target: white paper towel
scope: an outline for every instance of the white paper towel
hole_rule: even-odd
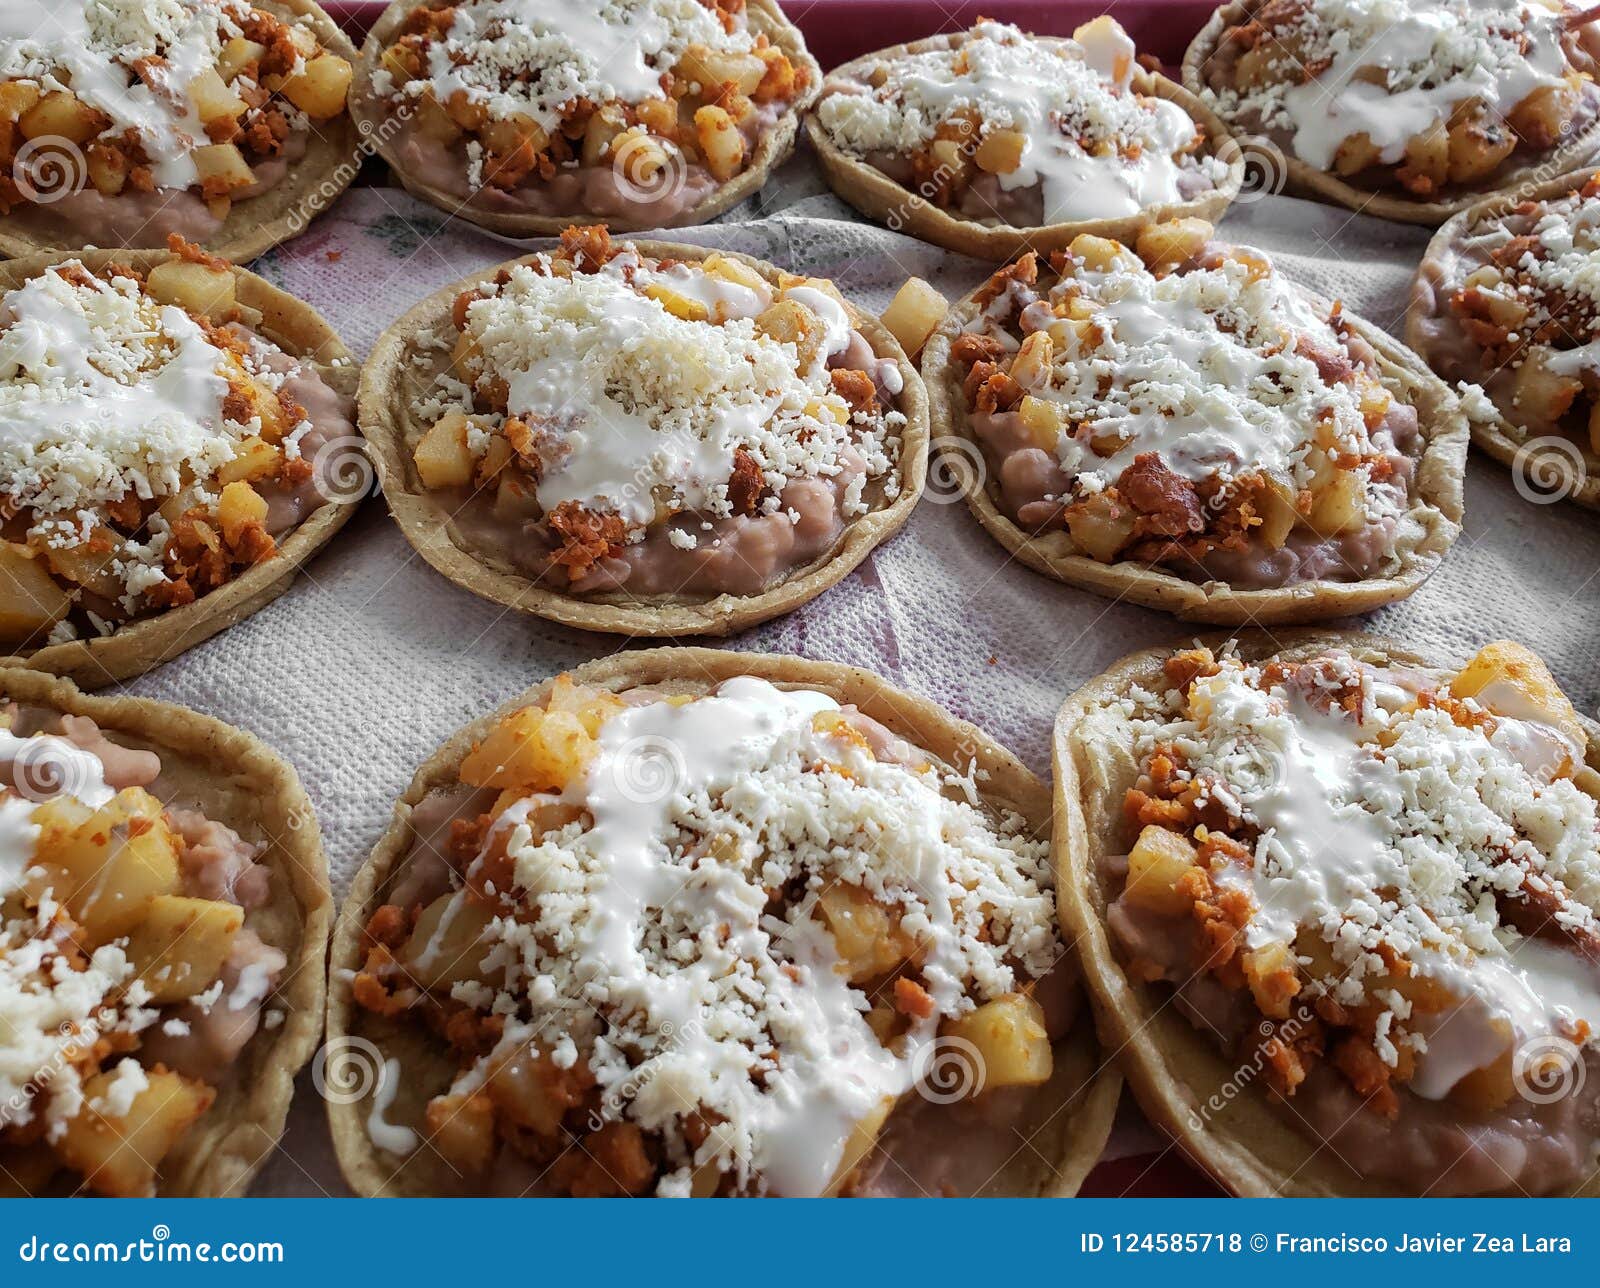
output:
[[[415,556],[378,500],[372,500],[281,600],[248,621],[129,686],[136,693],[184,703],[256,732],[294,763],[319,811],[337,895],[342,896],[416,768],[454,729],[544,677],[626,646],[617,638],[585,634],[508,612],[454,587]],[[926,498],[906,528],[842,584],[796,613],[726,642],[731,649],[791,652],[870,668],[980,725],[1046,775],[1052,717],[1065,696],[1126,652],[1193,633],[1169,617],[1058,585],[1016,564],[982,532],[962,501]],[[1495,636],[1520,637],[1543,655],[1580,709],[1594,715],[1600,702],[1600,517],[1568,503],[1530,505],[1500,464],[1474,453],[1468,475],[1466,531],[1436,576],[1411,599],[1373,615],[1367,625],[1423,650],[1458,659]],[[516,251],[392,189],[354,190],[304,235],[251,267],[318,308],[359,356],[417,298]],[[909,273],[924,277],[955,299],[986,277],[986,266],[862,222],[824,189],[803,157],[763,194],[764,218],[666,234],[681,240],[745,251],[795,271],[831,277],[857,304],[879,311]],[[1398,334],[1409,282],[1428,234],[1307,202],[1272,197],[1234,207],[1224,233],[1268,250],[1289,275]],[[254,1193],[341,1193],[317,1095],[304,1077],[287,1138]]]

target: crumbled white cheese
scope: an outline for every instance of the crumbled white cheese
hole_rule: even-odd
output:
[[[741,16],[730,33],[709,7],[696,0],[592,0],[576,5],[567,0],[463,0],[453,6],[454,21],[444,37],[429,44],[426,74],[396,88],[391,74],[382,71],[376,79],[378,91],[416,98],[429,92],[441,103],[459,91],[497,118],[525,115],[552,133],[559,127],[565,109],[581,98],[598,105],[610,102],[634,103],[666,97],[661,82],[692,43],[717,51],[748,52],[754,40]]]
[[[519,801],[498,817],[485,847],[504,845],[526,903],[516,917],[493,922],[489,961],[508,973],[493,1009],[509,1017],[501,1051],[535,1041],[565,1068],[581,1055],[603,1090],[602,1114],[660,1133],[669,1158],[661,1193],[678,1192],[696,1167],[713,1166],[750,1188],[791,1195],[818,1194],[833,1176],[853,1124],[910,1086],[917,1053],[934,1040],[939,1023],[1047,973],[1059,955],[1048,847],[1015,815],[991,816],[965,800],[972,782],[895,739],[876,758],[832,698],[742,677],[691,703],[641,702],[614,715],[601,727],[597,756],[568,795],[587,817],[548,834],[529,820],[548,796]],[[883,1047],[865,1022],[870,1000],[842,974],[840,950],[818,914],[817,899],[843,882],[897,913],[900,929],[923,950],[917,967],[934,1005],[892,1049]],[[685,1144],[682,1120],[699,1108],[718,1126],[696,1149]],[[463,1086],[480,1082],[492,1055],[462,1075]]]
[[[1300,158],[1321,171],[1331,168],[1341,145],[1351,136],[1366,135],[1386,164],[1402,162],[1408,142],[1445,123],[1470,99],[1482,103],[1492,119],[1504,119],[1520,102],[1539,89],[1561,84],[1571,69],[1561,44],[1565,31],[1562,7],[1531,0],[1322,0],[1302,6],[1294,21],[1272,27],[1258,47],[1266,51],[1266,75],[1257,84],[1202,90],[1224,117],[1285,137]]]
[[[876,87],[834,81],[818,106],[817,119],[838,146],[860,157],[875,153],[902,156],[922,150],[944,126],[977,118],[977,129],[955,139],[971,155],[984,138],[1000,130],[1019,132],[1026,140],[1016,168],[997,177],[1003,191],[1042,185],[1045,223],[1124,216],[1186,199],[1179,180],[1185,171],[1219,181],[1227,167],[1214,159],[1191,156],[1201,131],[1181,105],[1131,89],[1132,43],[1112,24],[1127,50],[1110,65],[1075,41],[1043,43],[1008,25],[981,22],[955,46],[908,54],[876,64],[884,76]]]

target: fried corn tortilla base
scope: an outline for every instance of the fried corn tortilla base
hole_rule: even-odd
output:
[[[1122,812],[1123,797],[1138,775],[1127,719],[1113,706],[1137,685],[1158,692],[1163,689],[1162,664],[1176,649],[1167,647],[1132,653],[1075,693],[1061,708],[1054,731],[1056,833],[1054,839],[1063,933],[1075,943],[1106,1050],[1119,1062],[1146,1116],[1168,1133],[1186,1155],[1235,1195],[1261,1197],[1392,1197],[1408,1193],[1389,1183],[1366,1180],[1293,1126],[1269,1102],[1265,1088],[1240,1077],[1240,1065],[1170,1004],[1168,988],[1139,982],[1128,974],[1114,949],[1104,916],[1115,894],[1097,872],[1100,855],[1125,853],[1133,838]],[[1436,665],[1382,638],[1358,633],[1297,631],[1272,635],[1253,631],[1240,636],[1238,654],[1251,662],[1273,657],[1300,661],[1337,646],[1364,662]],[[1589,740],[1587,764],[1600,770],[1600,726],[1580,716]],[[1600,1196],[1599,1178],[1570,1193]],[[1227,642],[1221,636],[1202,641],[1216,648]]]
[[[866,216],[893,229],[953,251],[993,262],[1005,261],[1029,249],[1046,252],[1067,246],[1079,234],[1092,234],[1129,242],[1148,224],[1192,216],[1216,223],[1239,192],[1244,178],[1244,159],[1219,118],[1193,94],[1164,76],[1136,68],[1133,82],[1137,91],[1178,103],[1207,133],[1202,153],[1226,160],[1230,170],[1218,188],[1191,201],[1153,207],[1132,216],[1067,222],[1028,227],[984,223],[945,211],[839,147],[818,121],[814,107],[806,119],[807,133],[829,183],[838,196]],[[962,42],[962,33],[904,43],[853,60],[835,69],[829,79],[846,79],[871,68],[875,63],[952,47]],[[1031,37],[1040,44],[1059,45],[1066,41],[1044,37]]]
[[[1269,589],[1235,589],[1223,582],[1197,583],[1154,566],[1124,560],[1108,565],[1080,552],[1067,529],[1032,536],[1000,509],[998,479],[992,479],[969,419],[958,364],[951,358],[951,344],[979,311],[975,292],[956,305],[924,347],[922,367],[929,398],[935,444],[945,455],[933,463],[934,481],[961,484],[969,506],[984,528],[1023,564],[1064,583],[1121,601],[1170,612],[1183,620],[1230,625],[1300,624],[1365,612],[1409,596],[1429,577],[1460,533],[1468,437],[1467,420],[1455,395],[1414,354],[1354,313],[1341,315],[1378,354],[1383,382],[1390,391],[1416,406],[1426,447],[1417,463],[1410,514],[1418,526],[1398,548],[1402,566],[1396,575],[1346,583],[1322,580]],[[1326,315],[1328,302],[1299,286],[1295,287]],[[1054,279],[1048,269],[1041,269],[1041,280]]]
[[[1407,198],[1351,184],[1333,173],[1315,169],[1269,138],[1233,131],[1240,144],[1255,142],[1282,158],[1283,178],[1290,193],[1343,206],[1355,212],[1394,222],[1434,227],[1492,194],[1510,194],[1553,173],[1563,173],[1600,154],[1600,113],[1595,120],[1557,149],[1497,174],[1493,188],[1468,188],[1438,202]],[[1183,85],[1198,96],[1206,86],[1205,69],[1228,27],[1248,16],[1244,5],[1231,2],[1220,7],[1188,47],[1182,65]]]
[[[977,729],[930,702],[898,690],[874,674],[855,668],[779,655],[753,655],[698,648],[665,648],[622,653],[572,671],[575,682],[618,692],[642,686],[702,696],[733,675],[755,675],[784,688],[809,687],[853,706],[946,763],[976,759],[988,803],[1018,810],[1041,836],[1050,828],[1050,793],[1021,763]],[[389,1021],[355,1005],[350,981],[364,960],[363,927],[401,870],[412,842],[410,813],[430,790],[456,785],[460,762],[503,715],[546,698],[553,682],[547,680],[453,735],[419,771],[396,807],[394,821],[358,874],[338,919],[333,940],[328,1040],[333,1047],[355,1040],[373,1043],[382,1057],[398,1059],[404,1074],[384,1120],[413,1128],[425,1141],[424,1112],[428,1100],[448,1088],[458,1069],[444,1044],[414,1020]],[[1097,1160],[1108,1135],[1120,1092],[1121,1076],[1101,1062],[1086,1012],[1055,1050],[1060,1107],[1027,1147],[1020,1148],[993,1181],[990,1193],[1013,1196],[1071,1196]],[[468,1193],[471,1185],[424,1142],[409,1158],[382,1151],[371,1142],[366,1123],[374,1105],[374,1085],[360,1100],[329,1103],[329,1119],[341,1169],[354,1191],[365,1196],[438,1196]]]
[[[846,304],[852,322],[879,356],[897,362],[905,385],[894,406],[908,418],[900,436],[899,495],[891,501],[879,495],[876,509],[849,522],[832,549],[757,595],[648,596],[616,591],[579,596],[545,587],[497,556],[474,549],[417,474],[411,452],[429,427],[411,415],[412,397],[430,387],[436,373],[447,368],[455,332],[451,320],[453,300],[466,289],[492,280],[499,271],[523,260],[491,267],[439,290],[418,304],[380,337],[363,371],[358,413],[392,513],[410,543],[429,564],[459,586],[493,602],[572,627],[638,637],[723,636],[793,610],[842,580],[877,546],[903,527],[921,494],[927,470],[928,436],[927,397],[919,376],[890,332],[874,317]],[[713,252],[743,262],[776,286],[780,271],[765,262],[731,252],[659,241],[629,240],[645,256],[697,263]],[[411,365],[420,341],[445,342],[426,368]]]
[[[163,1197],[241,1197],[281,1137],[296,1075],[313,1053],[322,1034],[326,980],[323,963],[334,909],[317,818],[293,768],[254,735],[188,709],[147,699],[85,696],[73,683],[26,669],[0,669],[0,698],[91,718],[118,745],[158,752],[163,764],[160,784],[180,802],[235,830],[244,840],[267,845],[258,860],[271,870],[270,900],[246,914],[245,925],[289,959],[268,1005],[285,1013],[281,1025],[259,1029],[240,1055],[209,1110],[188,1131],[162,1163],[157,1194]],[[78,1188],[74,1177],[64,1192]]]
[[[354,180],[360,167],[362,138],[349,111],[328,121],[312,123],[305,153],[272,188],[256,197],[235,202],[217,232],[205,240],[195,239],[213,254],[242,265],[303,231],[315,216],[326,211]],[[0,227],[0,255],[11,257],[31,256],[44,249],[74,250],[83,244],[82,234],[50,219],[48,205],[21,213],[13,212]],[[250,0],[255,7],[283,19],[308,16],[320,42],[329,51],[356,65],[359,55],[337,24],[312,0]]]
[[[299,571],[346,523],[360,503],[329,502],[312,513],[280,543],[276,556],[243,572],[232,581],[192,603],[126,625],[109,635],[46,646],[17,655],[0,656],[0,666],[23,665],[65,676],[90,689],[143,674],[248,617],[283,594]],[[291,356],[309,360],[325,384],[354,399],[359,372],[337,334],[314,309],[251,272],[234,267],[238,304],[262,314],[255,330]],[[95,271],[114,263],[145,272],[173,257],[166,251],[97,250],[71,256],[52,252],[0,263],[0,294],[17,288],[52,266],[74,257]],[[336,358],[349,365],[331,366]]]
[[[364,136],[376,138],[379,151],[407,191],[450,215],[508,237],[554,236],[573,223],[606,223],[614,233],[705,224],[760,190],[768,175],[793,152],[801,116],[816,97],[822,80],[821,69],[806,48],[801,33],[786,19],[775,0],[746,0],[751,30],[768,35],[773,46],[783,51],[794,65],[810,71],[810,88],[799,96],[760,139],[740,174],[715,188],[704,200],[665,222],[649,217],[650,205],[642,206],[643,218],[631,219],[580,211],[555,216],[481,209],[456,193],[418,178],[401,164],[385,125],[390,110],[373,89],[372,79],[385,49],[394,41],[417,0],[395,0],[379,17],[362,47],[351,97],[352,111]]]
[[[1431,363],[1423,325],[1424,318],[1435,313],[1429,304],[1434,288],[1444,281],[1445,259],[1451,247],[1472,225],[1510,213],[1525,202],[1559,200],[1580,190],[1596,172],[1592,165],[1535,185],[1520,187],[1509,193],[1493,196],[1451,217],[1435,234],[1420,263],[1406,317],[1406,341],[1422,359]],[[1600,456],[1587,443],[1571,439],[1577,458],[1575,478],[1572,461],[1557,459],[1566,454],[1555,449],[1547,455],[1519,461],[1520,454],[1536,439],[1524,426],[1516,425],[1497,408],[1493,421],[1471,421],[1471,441],[1487,454],[1516,471],[1540,479],[1542,470],[1556,471],[1547,475],[1565,498],[1592,509],[1600,509]]]

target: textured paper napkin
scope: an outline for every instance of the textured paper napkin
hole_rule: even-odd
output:
[[[181,702],[256,732],[294,763],[319,811],[337,895],[342,896],[418,765],[457,727],[556,671],[624,648],[617,638],[581,633],[510,613],[452,586],[415,556],[377,498],[373,499],[282,599],[253,618],[130,686],[135,693]],[[1052,718],[1064,697],[1126,652],[1192,634],[1168,616],[1063,587],[1010,561],[935,473],[934,486],[905,529],[839,586],[796,613],[726,642],[734,650],[793,653],[868,667],[972,720],[1046,775]],[[1495,636],[1518,636],[1542,653],[1581,710],[1593,715],[1600,704],[1600,517],[1567,503],[1530,504],[1498,463],[1474,454],[1468,475],[1466,531],[1437,575],[1410,600],[1372,615],[1366,625],[1423,650],[1458,659]],[[299,238],[251,267],[318,308],[362,357],[387,324],[432,290],[518,252],[391,189],[354,190]],[[985,266],[862,222],[825,191],[805,159],[792,163],[742,220],[669,234],[677,239],[749,252],[792,270],[831,277],[857,304],[879,311],[909,273],[929,279],[954,300],[985,277]],[[1274,196],[1234,208],[1223,231],[1270,252],[1291,276],[1398,334],[1409,281],[1428,235],[1307,202]],[[342,1193],[316,1094],[304,1077],[287,1137],[254,1193]],[[1150,1143],[1134,1123],[1118,1130],[1114,1152],[1126,1154]]]

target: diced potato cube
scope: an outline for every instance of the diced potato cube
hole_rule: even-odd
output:
[[[205,990],[217,979],[236,935],[243,924],[244,910],[233,903],[171,895],[155,896],[139,924],[130,933],[127,954],[156,1001],[163,1003],[183,1000]]]
[[[974,1079],[974,1093],[1012,1086],[1036,1086],[1048,1081],[1053,1071],[1053,1054],[1041,1006],[1031,997],[1021,993],[1013,993],[986,1003],[967,1014],[945,1024],[941,1035],[966,1040],[976,1048],[982,1074],[981,1083]]]
[[[856,1170],[874,1147],[896,1102],[895,1097],[884,1097],[868,1114],[854,1123],[845,1141],[840,1160],[830,1184],[824,1192],[824,1196],[835,1196],[843,1190]]]
[[[624,705],[614,693],[574,684],[569,676],[561,675],[554,680],[545,708],[550,712],[565,711],[576,714],[591,737],[598,737],[601,726]]]
[[[1247,951],[1242,955],[1241,962],[1246,981],[1258,1008],[1265,1016],[1281,1019],[1289,1018],[1291,1002],[1300,989],[1296,959],[1285,943],[1273,942]]]
[[[645,287],[645,295],[661,304],[673,316],[687,321],[700,322],[710,320],[710,311],[705,302],[683,294],[659,282],[652,282]]]
[[[605,105],[591,114],[585,127],[580,155],[581,164],[591,167],[599,165],[612,147],[613,143],[627,128],[627,119],[619,105]]]
[[[1029,394],[1024,396],[1017,408],[1018,417],[1036,448],[1055,456],[1066,420],[1061,405]]]
[[[227,483],[220,494],[216,511],[217,521],[229,545],[237,545],[246,531],[253,525],[264,525],[268,515],[268,502],[247,483],[235,481]]]
[[[88,147],[86,155],[86,166],[89,179],[97,191],[106,196],[115,196],[125,188],[130,166],[126,154],[117,148],[96,143]]]
[[[1364,527],[1367,521],[1365,484],[1361,475],[1352,470],[1339,470],[1328,484],[1315,494],[1307,521],[1314,530],[1324,535],[1334,535],[1356,531]]]
[[[42,837],[37,856],[41,865],[62,877],[54,889],[92,942],[103,943],[126,933],[141,920],[154,897],[177,892],[180,883],[175,842],[162,816],[160,803],[141,789],[129,788],[120,793],[73,832],[46,848]]]
[[[33,558],[24,546],[0,542],[0,643],[15,647],[31,641],[48,631],[66,616],[70,608],[70,601],[65,591],[54,581],[44,563]]]
[[[122,556],[123,540],[102,530],[89,543],[59,548],[50,548],[45,553],[45,560],[58,578],[81,587],[102,598],[115,599],[123,595],[123,585],[110,565]]]
[[[578,717],[570,712],[550,712],[530,707],[514,712],[493,729],[485,740],[463,760],[460,773],[461,780],[475,786],[504,788],[515,787],[558,791],[587,766],[596,746]]]
[[[1350,135],[1343,139],[1336,150],[1332,165],[1333,172],[1343,177],[1350,177],[1376,163],[1380,159],[1381,151],[1365,131]]]
[[[188,93],[201,120],[207,123],[224,120],[235,120],[246,112],[247,104],[226,83],[217,70],[207,69],[190,82]]]
[[[207,196],[225,195],[232,190],[252,185],[256,181],[254,173],[236,146],[230,142],[197,147],[192,155],[203,190]]]
[[[147,279],[148,290],[158,299],[215,321],[221,320],[236,307],[236,279],[231,271],[199,263],[174,258],[155,265],[149,272]]]
[[[282,87],[283,96],[309,116],[318,120],[334,117],[343,111],[353,75],[352,65],[341,57],[328,52],[309,59],[300,73],[287,80]]]
[[[1133,904],[1160,915],[1182,916],[1190,912],[1194,902],[1193,898],[1178,888],[1180,879],[1195,868],[1198,862],[1198,854],[1189,839],[1178,833],[1156,825],[1147,825],[1141,832],[1130,854],[1124,894]]]
[[[469,423],[464,413],[453,411],[446,414],[427,431],[414,449],[414,461],[423,485],[430,489],[466,486],[473,478],[476,460],[467,444]]]
[[[452,1167],[467,1176],[485,1171],[492,1161],[496,1145],[493,1101],[486,1095],[478,1093],[469,1096],[445,1095],[434,1097],[427,1106],[425,1117],[430,1143]]]
[[[234,37],[225,42],[218,57],[217,70],[224,81],[231,81],[250,64],[259,62],[266,52],[265,46],[242,37]]]
[[[440,896],[424,909],[399,955],[409,977],[427,989],[447,989],[455,983],[484,978],[480,964],[489,946],[483,934],[495,915],[493,908],[458,891]]]
[[[840,960],[838,968],[851,982],[860,983],[885,975],[900,966],[915,948],[899,930],[898,921],[885,906],[878,903],[860,886],[836,881],[818,896],[817,907],[833,938]]]
[[[1263,476],[1263,486],[1253,497],[1261,523],[1256,533],[1268,549],[1277,550],[1285,544],[1299,517],[1294,491],[1282,480],[1272,476]]]
[[[1027,146],[1027,137],[1019,131],[1008,129],[993,130],[983,137],[974,154],[974,161],[979,168],[989,173],[999,175],[1009,174],[1018,169]]]
[[[565,1098],[552,1093],[560,1082],[562,1071],[556,1068],[549,1055],[532,1046],[524,1046],[497,1054],[491,1062],[484,1089],[495,1110],[511,1122],[542,1136],[555,1136],[567,1107]]]
[[[18,128],[25,138],[57,137],[81,146],[96,137],[106,127],[106,117],[68,91],[55,91],[45,95],[18,118]]]
[[[1180,265],[1202,253],[1214,234],[1214,226],[1203,219],[1188,217],[1149,226],[1139,233],[1135,245],[1137,253],[1152,270]]]
[[[1516,1093],[1514,1074],[1514,1045],[1509,1043],[1499,1056],[1489,1064],[1469,1072],[1450,1089],[1447,1098],[1450,1103],[1472,1113],[1485,1114],[1501,1109],[1508,1104]],[[1564,1072],[1549,1065],[1529,1071],[1528,1080],[1532,1086],[1559,1085]],[[1558,1057],[1553,1052],[1546,1059],[1553,1063]],[[1534,1064],[1541,1063],[1536,1056]]]
[[[818,358],[825,335],[825,328],[818,317],[798,301],[786,298],[778,300],[755,319],[756,330],[780,343],[792,343],[796,348],[798,364],[802,370],[809,369]]]
[[[282,459],[280,449],[259,438],[248,438],[237,444],[234,458],[224,464],[218,472],[217,479],[225,485],[237,482],[244,482],[271,477],[277,473]]]
[[[1014,382],[1025,390],[1043,389],[1048,384],[1052,373],[1053,343],[1048,331],[1033,331],[1025,337],[1013,362],[1010,374]]]
[[[949,306],[945,296],[922,278],[912,276],[907,279],[883,313],[881,320],[909,356],[914,358],[921,350],[929,337],[943,321]]]
[[[1450,691],[1457,699],[1476,698],[1490,710],[1515,719],[1530,719],[1553,726],[1575,741],[1580,751],[1588,744],[1572,704],[1541,658],[1524,644],[1502,639],[1485,645],[1451,680]]]
[[[757,270],[740,260],[713,252],[702,261],[701,268],[708,274],[747,288],[761,295],[771,290],[770,284]]]
[[[694,117],[696,137],[708,168],[715,178],[724,182],[739,174],[744,158],[744,141],[732,116],[720,106],[706,105],[697,110]]]
[[[1137,257],[1118,241],[1091,234],[1078,234],[1069,246],[1070,255],[1081,261],[1088,270],[1098,272],[1108,272],[1116,268],[1126,270],[1140,267]]]
[[[1132,507],[1102,492],[1086,497],[1068,507],[1064,514],[1070,535],[1084,553],[1102,563],[1114,562],[1122,548],[1132,539],[1137,517]]]
[[[0,81],[0,119],[15,121],[40,101],[42,93],[37,84],[17,81]]]
[[[70,1122],[57,1150],[69,1167],[82,1174],[90,1187],[100,1194],[116,1197],[147,1197],[154,1193],[159,1165],[195,1120],[205,1113],[215,1098],[215,1090],[202,1083],[165,1070],[147,1072],[147,1087],[136,1095],[126,1113],[110,1118],[89,1107],[106,1094],[116,1075],[113,1070],[95,1075],[84,1084],[85,1108]]]

